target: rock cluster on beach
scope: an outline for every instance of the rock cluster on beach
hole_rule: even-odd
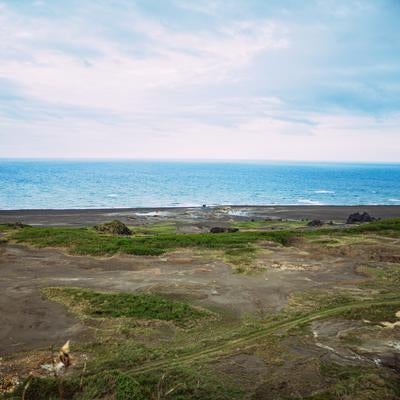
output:
[[[319,227],[323,225],[325,223],[319,219],[314,219],[310,221],[307,224],[307,226],[312,227]]]
[[[94,226],[94,229],[100,232],[101,232],[120,235],[130,235],[133,233],[132,232],[125,224],[118,220],[114,220],[112,221],[107,223],[101,224]]]
[[[211,233],[232,233],[237,232],[240,230],[237,228],[232,228],[216,227],[212,227],[210,230]]]
[[[363,213],[356,212],[349,215],[346,222],[348,224],[362,223],[375,221],[376,219],[368,214],[367,212],[363,212]]]

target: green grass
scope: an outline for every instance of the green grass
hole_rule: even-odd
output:
[[[366,233],[370,232],[374,233],[378,233],[395,234],[396,236],[400,235],[400,218],[390,218],[382,220],[364,224],[359,225],[349,228],[344,231],[351,234],[356,233]]]
[[[249,243],[253,243],[259,240],[271,240],[285,245],[293,235],[290,231],[256,232],[242,232],[214,234],[210,233],[188,234],[162,234],[147,236],[140,236],[124,237],[102,234],[88,228],[55,228],[29,227],[11,233],[10,238],[18,242],[26,242],[38,247],[59,247],[68,248],[73,254],[104,255],[112,255],[118,253],[122,253],[138,255],[159,255],[177,248],[194,247],[223,250],[247,247]]]
[[[65,378],[63,384],[65,399],[86,400],[97,398],[129,399],[142,396],[149,399],[155,398],[180,400],[187,399],[243,399],[244,395],[227,376],[221,373],[215,373],[209,363],[225,355],[237,352],[239,348],[249,349],[249,345],[256,346],[263,345],[272,338],[276,340],[282,337],[282,330],[291,329],[307,321],[339,315],[346,309],[364,308],[366,303],[356,303],[331,308],[328,301],[329,307],[319,312],[289,319],[283,313],[281,322],[273,322],[255,327],[238,327],[234,329],[226,328],[227,337],[220,338],[216,331],[210,330],[209,342],[203,342],[191,332],[185,332],[187,343],[180,343],[180,347],[171,342],[157,347],[146,347],[131,339],[119,340],[117,335],[108,341],[91,343],[92,351],[88,346],[83,352],[89,356],[85,373],[78,372]],[[321,365],[322,374],[328,378],[329,390],[324,392],[328,397],[314,396],[309,399],[341,399],[343,394],[353,395],[354,399],[360,392],[372,394],[364,391],[366,383],[375,390],[376,377],[371,375],[365,380],[361,371],[369,374],[370,369],[343,371],[340,366],[329,375],[330,368],[335,368],[328,365]],[[32,385],[27,393],[26,400],[57,399],[58,383],[54,378],[32,379]],[[380,395],[387,393],[393,394],[396,389],[389,378],[381,381],[376,393]],[[16,393],[16,398],[21,398],[21,386]],[[203,329],[195,331],[204,335]],[[78,353],[80,348],[74,347],[74,351]],[[399,305],[399,300],[390,302]],[[78,384],[81,377],[82,383]]]
[[[295,237],[317,237],[323,235],[328,235],[332,237],[344,235],[354,235],[364,233],[376,233],[400,236],[400,218],[384,220],[345,229],[290,230],[262,231],[249,231],[217,234],[205,233],[193,234],[163,233],[171,227],[163,226],[153,227],[152,235],[135,235],[131,237],[124,237],[102,234],[88,228],[59,228],[27,227],[9,232],[9,237],[18,242],[26,242],[38,247],[61,247],[68,248],[71,253],[77,254],[100,255],[112,255],[118,253],[122,253],[138,255],[159,255],[178,248],[195,247],[226,250],[239,249],[249,249],[249,244],[262,240],[274,241],[284,245],[288,244]],[[156,233],[158,229],[161,233]]]
[[[378,323],[384,321],[394,322],[398,320],[398,319],[395,315],[400,309],[399,305],[394,304],[384,304],[386,305],[372,306],[362,309],[347,310],[342,313],[341,317],[354,320],[368,320],[374,323]]]
[[[329,389],[321,393],[305,398],[308,400],[329,400],[352,399],[366,400],[379,399],[396,399],[400,394],[400,385],[398,380],[393,376],[385,376],[385,371],[375,367],[364,367],[352,365],[341,365],[331,362],[323,362],[321,365],[321,374],[330,385]]]
[[[158,371],[135,378],[125,372],[114,370],[98,373],[82,377],[81,381],[76,377],[67,377],[61,381],[51,377],[47,378],[30,378],[30,384],[25,394],[25,400],[60,400],[60,388],[62,388],[64,399],[83,400],[103,399],[126,400],[149,400],[153,399],[188,400],[238,400],[243,398],[244,391],[226,377],[217,376],[208,371],[198,367],[190,367],[182,368],[176,367],[163,374]],[[8,398],[21,399],[23,385],[21,385],[16,393]]]
[[[154,294],[142,293],[137,294],[121,292],[102,292],[86,289],[63,287],[50,288],[42,289],[42,293],[51,300],[58,302],[67,306],[74,312],[85,317],[119,318],[153,319],[171,321],[180,324],[184,324],[197,319],[206,317],[211,315],[207,311],[198,309],[191,306],[185,302],[170,300]]]
[[[353,292],[328,294],[312,290],[296,297],[295,306],[261,322],[237,326],[225,325],[208,320],[209,312],[191,307],[188,303],[174,301],[152,294],[105,293],[74,288],[48,288],[43,291],[46,296],[67,306],[74,312],[86,318],[83,322],[89,324],[100,320],[111,331],[102,337],[100,333],[92,344],[73,344],[73,353],[88,355],[87,368],[83,375],[81,365],[76,372],[65,377],[62,384],[65,399],[83,400],[109,398],[120,400],[125,399],[206,399],[215,400],[244,398],[245,394],[221,373],[216,373],[208,363],[239,350],[259,346],[282,332],[304,326],[317,318],[326,318],[337,316],[354,319],[368,319],[375,322],[392,321],[400,305],[381,295],[382,304],[358,307],[366,296],[356,297]],[[17,230],[6,226],[3,230],[9,232],[7,238],[41,247],[49,246],[67,248],[71,253],[101,255],[110,255],[118,253],[158,255],[181,247],[194,247],[223,250],[227,260],[245,267],[251,264],[257,249],[257,241],[270,240],[286,245],[295,237],[304,236],[315,240],[320,235],[332,241],[344,235],[377,234],[398,236],[400,231],[400,219],[376,222],[346,229],[336,229],[253,231],[222,234],[180,234],[168,232],[173,227],[157,226],[143,227],[144,231],[133,229],[135,234],[131,238],[100,234],[89,228],[36,228],[27,227]],[[389,378],[381,376],[382,371],[376,369],[322,364],[321,374],[328,384],[324,392],[308,398],[313,400],[350,398],[365,399],[379,398],[387,399],[400,397],[398,386]],[[177,329],[174,337],[156,345],[139,342],[134,332],[136,319],[170,321],[179,326],[195,320],[201,323],[190,329]],[[59,399],[59,382],[53,378],[31,378],[31,384],[25,396],[25,400]],[[375,280],[383,281],[398,277],[398,271],[394,266],[383,272],[379,270],[370,272]],[[132,329],[121,335],[117,330],[118,321],[125,319],[132,322]],[[21,399],[22,385],[15,394],[15,398]],[[307,317],[305,312],[313,312],[316,316]]]
[[[270,220],[266,221],[264,220],[255,220],[253,221],[236,221],[231,224],[232,227],[238,228],[242,230],[266,230],[277,229],[281,230],[288,229],[294,229],[304,227],[306,226],[306,222],[302,221],[288,221]]]
[[[256,248],[250,244],[246,246],[242,246],[237,248],[225,249],[225,258],[226,262],[235,266],[235,271],[241,273],[253,272],[252,264],[256,256]]]
[[[158,223],[146,224],[138,226],[132,226],[128,227],[136,234],[150,235],[169,234],[175,234],[177,229],[176,224],[175,222],[161,222],[163,223]]]
[[[369,278],[369,279],[361,283],[360,286],[362,288],[379,290],[382,294],[383,292],[392,293],[400,291],[400,264],[385,264],[387,265],[361,266],[357,268],[357,272],[364,275]]]

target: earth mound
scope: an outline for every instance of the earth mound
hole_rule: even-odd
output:
[[[113,221],[106,223],[101,224],[94,226],[94,229],[100,232],[108,233],[112,234],[121,235],[130,235],[133,233],[132,232],[125,224],[118,220],[113,220]]]

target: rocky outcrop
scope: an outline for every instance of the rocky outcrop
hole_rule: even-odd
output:
[[[20,229],[28,227],[31,227],[31,225],[24,224],[20,222],[14,222],[12,223],[5,223],[4,225],[9,228],[14,229]]]
[[[324,223],[324,222],[318,219],[314,219],[310,221],[307,224],[308,227],[319,227],[323,225]]]
[[[376,220],[377,219],[371,216],[366,212],[361,213],[357,212],[349,215],[346,222],[348,224],[353,224],[360,223],[371,222]]]
[[[210,230],[211,233],[232,233],[237,232],[240,230],[237,228],[232,228],[216,227],[212,227]]]
[[[125,224],[118,220],[114,220],[112,221],[107,223],[101,224],[94,226],[94,229],[100,232],[119,235],[131,235],[132,233],[131,231]]]

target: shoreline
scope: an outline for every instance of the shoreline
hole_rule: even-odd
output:
[[[320,219],[326,221],[332,220],[344,222],[351,213],[367,211],[371,216],[378,218],[387,218],[400,217],[400,205],[356,205],[352,206],[342,205],[271,205],[267,206],[257,205],[224,205],[222,206],[192,207],[146,207],[122,208],[74,209],[36,209],[0,210],[0,223],[21,222],[34,225],[51,226],[82,226],[93,225],[114,219],[119,219],[128,224],[160,222],[171,220],[198,222],[206,221],[215,222],[226,222],[233,219],[240,220],[273,218],[294,219]]]

